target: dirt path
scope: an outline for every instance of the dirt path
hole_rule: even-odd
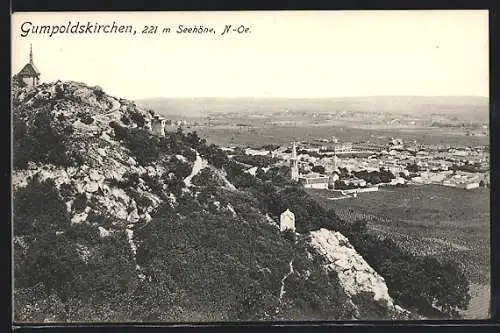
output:
[[[283,276],[283,277],[281,280],[281,285],[279,299],[278,308],[277,306],[276,312],[279,312],[279,306],[281,305],[282,299],[285,293],[285,281],[290,275],[294,273],[293,262],[293,260],[292,259],[289,263],[289,272]]]
[[[192,178],[198,174],[201,170],[207,166],[207,164],[205,160],[201,158],[198,152],[196,152],[196,159],[193,165],[192,169],[191,174],[184,179],[184,184],[185,182],[186,187],[192,186],[191,182]]]

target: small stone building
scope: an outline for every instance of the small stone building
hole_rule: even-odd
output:
[[[156,115],[152,118],[151,123],[152,133],[156,135],[163,136],[165,136],[165,118],[162,117],[158,115]]]
[[[294,232],[295,232],[295,214],[288,209],[282,213],[280,217],[280,231],[282,232],[286,230],[290,230]]]
[[[30,47],[29,62],[25,65],[17,75],[26,85],[31,86],[37,86],[40,82],[40,77],[41,73],[40,72],[36,67],[33,62],[33,54],[31,46]]]

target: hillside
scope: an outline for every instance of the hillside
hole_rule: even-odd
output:
[[[432,114],[438,114],[455,117],[462,121],[473,120],[487,121],[489,117],[489,99],[485,97],[469,96],[439,96],[435,97],[419,96],[371,96],[367,97],[352,97],[313,99],[257,98],[154,98],[136,100],[137,104],[146,108],[152,108],[164,116],[177,117],[205,117],[210,113],[218,114],[219,113],[268,114],[287,110],[312,113],[321,112],[341,111],[354,112],[406,114],[428,116]]]
[[[185,134],[181,129],[158,136],[151,134],[151,122],[155,112],[142,109],[133,102],[107,95],[102,89],[75,82],[46,83],[34,88],[20,87],[14,79],[12,94],[14,138],[13,146],[14,316],[17,322],[132,321],[147,322],[171,321],[297,320],[401,319],[418,318],[421,314],[439,318],[454,317],[468,302],[468,285],[458,265],[406,254],[389,240],[371,238],[361,224],[348,224],[320,206],[299,185],[289,181],[287,168],[275,168],[253,177],[215,145],[209,145],[194,132]],[[279,216],[287,207],[295,211],[298,234],[278,231]]]

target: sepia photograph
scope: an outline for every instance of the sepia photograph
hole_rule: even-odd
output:
[[[490,231],[489,48],[488,10],[380,10],[368,11],[115,12],[17,12],[11,15],[12,245],[12,319],[15,324],[60,323],[181,323],[453,320],[490,319],[491,284]]]

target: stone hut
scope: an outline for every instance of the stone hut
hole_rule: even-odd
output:
[[[37,86],[40,82],[40,77],[41,73],[40,72],[36,67],[33,62],[33,54],[31,44],[30,47],[29,61],[21,70],[17,75],[26,85],[31,86]]]
[[[295,214],[288,209],[282,213],[280,217],[280,231],[282,232],[286,230],[290,230],[294,232],[295,232]]]
[[[151,123],[152,133],[156,135],[163,136],[165,136],[165,118],[162,117],[158,115],[156,115],[152,118]]]

